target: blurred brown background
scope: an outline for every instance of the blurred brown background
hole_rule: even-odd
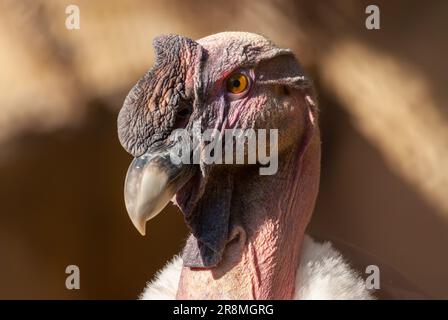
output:
[[[323,138],[323,169],[318,204],[309,232],[317,237],[339,239],[380,257],[434,298],[448,298],[448,175],[447,60],[448,1],[373,1],[381,9],[381,30],[370,31],[365,28],[365,8],[371,1],[204,1],[0,1],[0,298],[47,298],[64,299],[97,298],[136,298],[156,270],[181,249],[186,234],[181,215],[172,206],[148,225],[148,234],[144,239],[133,228],[124,208],[122,192],[126,170],[131,159],[117,142],[116,115],[129,89],[152,64],[153,54],[151,43],[154,36],[165,33],[177,33],[196,39],[219,31],[240,30],[265,34],[280,46],[292,48],[316,83],[320,97]],[[70,291],[65,288],[65,267],[71,264],[79,265],[81,272],[81,289]],[[80,30],[67,30],[65,9],[71,3],[80,7],[81,25]]]

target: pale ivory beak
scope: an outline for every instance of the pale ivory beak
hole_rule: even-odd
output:
[[[125,182],[124,193],[126,209],[132,222],[138,231],[145,236],[145,230],[146,222],[160,213],[179,189],[190,179],[193,174],[193,170],[190,166],[181,164],[175,166],[171,161],[169,155],[151,154],[147,153],[137,158],[134,158],[128,169]]]

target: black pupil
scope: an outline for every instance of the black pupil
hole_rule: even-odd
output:
[[[238,88],[241,84],[239,80],[238,79],[234,79],[232,82],[232,86],[236,88]]]

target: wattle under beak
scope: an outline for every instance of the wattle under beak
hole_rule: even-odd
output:
[[[173,164],[168,154],[166,155],[147,153],[139,157],[135,158],[129,166],[125,182],[124,193],[126,209],[132,222],[138,231],[145,236],[146,222],[160,213],[176,193],[193,175],[193,170],[191,166],[181,164],[177,165]]]

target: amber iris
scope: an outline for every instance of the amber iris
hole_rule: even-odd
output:
[[[241,73],[236,73],[232,75],[227,79],[227,88],[228,92],[235,94],[238,94],[244,92],[247,88],[249,84],[249,80],[248,80],[247,76]]]

